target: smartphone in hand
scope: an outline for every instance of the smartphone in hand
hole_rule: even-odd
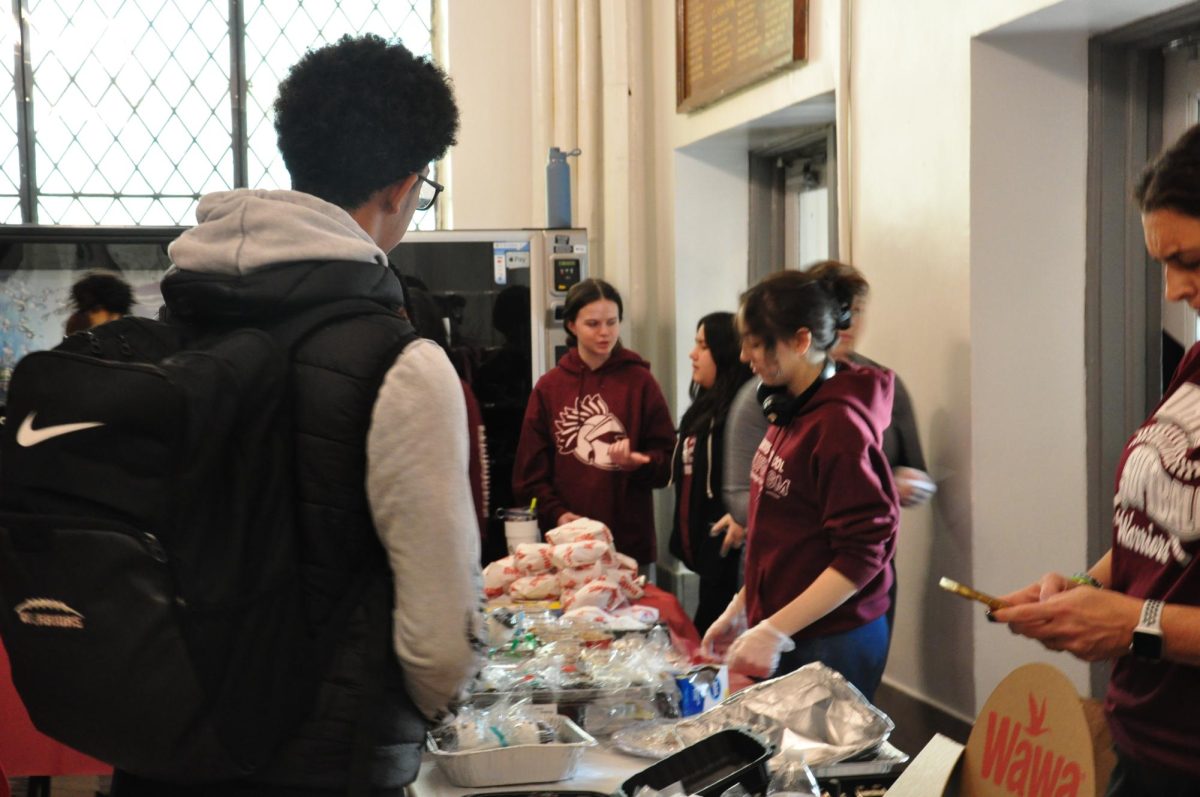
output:
[[[941,588],[965,598],[978,601],[988,606],[992,611],[1008,607],[1008,603],[985,593],[979,591],[943,576],[938,583]]]

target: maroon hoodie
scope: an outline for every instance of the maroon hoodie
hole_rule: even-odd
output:
[[[514,495],[523,504],[536,496],[540,526],[545,530],[555,527],[565,511],[604,522],[613,532],[617,549],[643,563],[655,562],[657,548],[651,494],[653,488],[666,486],[676,432],[662,391],[649,370],[649,363],[631,350],[619,348],[594,372],[581,359],[576,348],[569,349],[556,366],[537,381],[527,406],[513,470]],[[612,465],[608,451],[614,441],[630,437],[632,450],[649,455],[651,462],[631,472],[622,471]]]
[[[753,459],[752,467],[745,569],[745,593],[748,621],[753,625],[770,616],[801,594],[830,565],[857,586],[859,591],[846,602],[795,635],[800,640],[850,631],[886,613],[892,576],[887,564],[893,556],[899,517],[898,497],[887,460],[882,451],[882,434],[890,420],[893,392],[893,373],[882,369],[845,365],[821,385],[786,426],[770,426]]]

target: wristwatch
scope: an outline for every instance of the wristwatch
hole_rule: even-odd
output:
[[[1163,633],[1161,625],[1162,601],[1152,599],[1144,601],[1138,625],[1134,629],[1130,650],[1135,656],[1154,660],[1158,660],[1162,658]]]

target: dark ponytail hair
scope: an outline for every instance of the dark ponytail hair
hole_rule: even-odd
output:
[[[618,321],[623,320],[623,304],[619,293],[610,283],[598,278],[589,278],[578,283],[571,287],[567,294],[564,304],[563,315],[563,325],[567,335],[568,346],[576,346],[578,342],[576,336],[569,330],[568,323],[573,323],[581,310],[587,305],[600,300],[607,300],[612,301],[618,306]]]
[[[839,302],[845,306],[852,306],[856,299],[865,299],[869,293],[870,286],[863,274],[855,267],[849,264],[833,260],[824,260],[809,266],[805,271],[812,277],[827,284]]]
[[[685,436],[697,433],[716,419],[720,423],[725,417],[738,389],[752,376],[749,367],[740,361],[740,342],[733,313],[715,312],[702,317],[697,328],[703,328],[706,343],[716,366],[716,377],[713,387],[705,389],[693,382],[689,390],[692,402],[680,420],[680,434]]]
[[[828,351],[837,343],[838,331],[849,327],[851,318],[850,310],[853,294],[850,278],[840,273],[817,277],[806,271],[787,270],[768,275],[742,295],[738,319],[740,333],[757,336],[770,349],[779,341],[791,339],[799,329],[806,328],[811,332],[813,345],[818,351]]]
[[[1200,219],[1200,125],[1193,125],[1169,149],[1164,152],[1143,171],[1134,192],[1134,196],[1142,212],[1147,213],[1162,209],[1168,209]]]

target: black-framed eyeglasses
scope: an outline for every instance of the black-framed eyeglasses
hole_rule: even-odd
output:
[[[419,182],[419,191],[416,209],[420,211],[425,211],[432,207],[440,194],[444,189],[443,185],[420,174],[417,174]]]

